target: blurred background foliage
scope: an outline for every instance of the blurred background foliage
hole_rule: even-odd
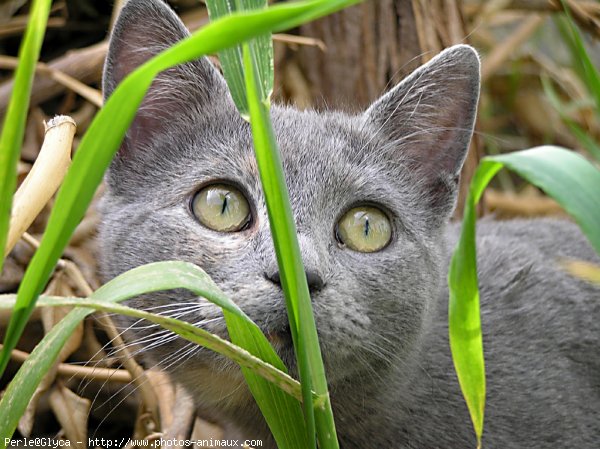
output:
[[[581,68],[581,58],[573,47],[562,5],[567,4],[594,65],[600,68],[600,2],[591,0],[426,0],[367,0],[362,4],[300,28],[289,34],[275,36],[275,101],[295,104],[301,108],[334,107],[352,112],[359,111],[416,67],[445,47],[458,43],[469,43],[481,51],[483,84],[476,134],[463,174],[462,187],[466,187],[480,158],[487,154],[499,154],[544,144],[567,146],[591,159],[600,158],[600,125],[598,105]],[[160,423],[149,412],[143,395],[132,394],[131,376],[119,359],[118,344],[106,348],[110,333],[98,319],[88,319],[72,342],[70,352],[47,378],[19,426],[20,435],[77,437],[90,436],[152,438],[172,423],[179,424],[168,429],[175,435],[190,427],[197,437],[219,436],[220,429],[193,417],[193,406],[158,372],[149,370],[148,381],[159,400],[153,407],[160,408]],[[54,0],[34,87],[26,133],[19,166],[19,182],[24,179],[36,158],[44,136],[43,122],[56,114],[69,114],[79,125],[73,149],[101,104],[100,84],[108,31],[120,2],[88,0]],[[94,205],[78,228],[46,293],[69,296],[86,294],[85,286],[98,287],[94,236],[98,217]],[[480,213],[503,218],[519,216],[564,215],[557,204],[507,172],[501,172],[487,192]],[[0,0],[0,117],[4,113],[9,100],[19,44],[27,22],[30,1],[24,0]],[[14,293],[46,223],[51,202],[30,228],[28,237],[19,243],[8,257],[0,279],[0,293]],[[2,389],[37,341],[60,317],[37,311],[0,385]],[[192,30],[208,22],[206,8],[199,0],[174,0],[170,2]],[[95,377],[81,367],[88,360],[100,367],[118,369],[111,377]],[[0,315],[0,328],[6,326],[8,315]]]

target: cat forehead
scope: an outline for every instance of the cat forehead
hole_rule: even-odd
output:
[[[273,106],[272,111],[272,121],[281,159],[289,185],[302,184],[317,179],[319,183],[362,182],[364,176],[382,175],[392,168],[382,155],[382,144],[370,125],[359,117],[337,112],[300,111],[290,107]],[[225,177],[229,174],[238,175],[250,174],[258,178],[257,165],[249,125],[238,117],[232,116],[228,118],[214,118],[206,135],[198,135],[194,147],[197,168],[218,177]],[[227,120],[233,121],[228,126],[223,123]]]

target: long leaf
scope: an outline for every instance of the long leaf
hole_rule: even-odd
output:
[[[263,363],[252,357],[236,357],[232,346],[213,336],[207,336],[206,332],[182,322],[167,320],[159,316],[155,321],[184,333],[184,337],[199,336],[213,345],[213,349],[225,348],[239,361],[247,361],[249,365],[261,366],[298,393],[297,386],[293,380],[277,374],[275,369],[286,374],[286,368],[260,330],[212,281],[204,271],[192,264],[181,262],[158,262],[136,268],[121,275],[104,285],[92,295],[90,304],[98,308],[129,313],[142,318],[153,318],[151,314],[121,306],[114,305],[111,310],[110,303],[116,303],[149,292],[182,288],[189,290],[221,307],[228,322],[234,323],[238,333],[244,333],[252,341],[243,348],[263,360]],[[55,361],[63,345],[78,324],[88,315],[93,312],[94,308],[77,308],[71,312],[45,336],[32,352],[7,388],[0,402],[0,448],[6,447],[5,438],[10,438],[32,395],[42,378]],[[297,419],[303,420],[298,401],[285,393],[269,381],[256,375],[260,380],[257,384],[265,383],[272,386],[277,401],[272,401],[292,409],[281,408],[280,410]],[[289,423],[288,434],[282,441],[289,446],[280,446],[302,448],[304,434],[293,429],[293,423]],[[64,299],[45,300],[51,303],[75,303],[79,306],[81,301]],[[221,346],[215,347],[215,342]],[[294,407],[298,413],[293,413]]]
[[[565,13],[565,17],[558,17],[557,20],[558,27],[568,45],[571,55],[571,59],[579,74],[585,83],[590,93],[596,104],[596,110],[600,115],[600,73],[591,59],[585,47],[582,36],[571,15],[570,10],[565,0],[561,0]]]
[[[451,350],[459,382],[469,410],[479,444],[483,428],[485,396],[485,374],[480,320],[475,237],[476,205],[488,183],[501,168],[506,167],[540,188],[557,201],[576,221],[596,251],[600,253],[600,170],[578,154],[558,147],[544,146],[528,150],[484,158],[474,175],[466,202],[460,239],[452,257],[448,278],[450,294],[449,303],[449,333]]]
[[[214,53],[250,38],[272,31],[280,31],[314,19],[356,2],[356,0],[314,0],[273,6],[261,12],[238,13],[211,23],[171,48],[161,53],[131,73],[116,89],[93,121],[81,142],[70,169],[58,195],[39,248],[32,259],[19,288],[17,301],[6,334],[0,358],[0,374],[4,372],[12,350],[16,345],[35,303],[76,226],[83,216],[103,175],[134,117],[137,109],[154,78],[158,73],[172,66],[195,59],[205,54]]]
[[[568,126],[572,133],[578,140],[582,146],[588,153],[599,161],[600,161],[600,144],[595,141],[594,138],[578,125],[565,111],[566,107],[561,100],[558,94],[547,76],[542,76],[541,79],[543,89],[546,96],[552,105],[560,115],[564,123]]]
[[[133,308],[110,301],[100,299],[52,296],[45,296],[41,295],[36,303],[36,307],[76,307],[98,311],[108,312],[145,320],[156,324],[178,335],[182,338],[220,354],[226,357],[270,382],[296,399],[301,401],[301,393],[300,384],[286,373],[256,357],[244,349],[218,336],[184,321],[171,317]],[[11,309],[16,301],[16,295],[12,294],[0,295],[0,309]]]
[[[12,200],[16,184],[16,171],[21,147],[24,136],[31,88],[48,18],[51,2],[50,0],[35,0],[32,6],[30,17],[19,52],[19,63],[16,70],[13,90],[6,114],[3,120],[2,132],[0,136],[0,272],[2,271],[6,241],[10,219]]]
[[[248,108],[242,60],[242,48],[240,44],[236,46],[219,52],[219,60],[223,69],[223,73],[235,104],[240,113],[244,117],[248,118]],[[269,98],[272,92],[274,72],[273,65],[273,48],[271,34],[267,33],[248,42],[256,56],[259,93],[260,98],[264,100]],[[237,11],[246,11],[259,10],[267,7],[267,0],[207,0],[206,3],[209,14],[211,20],[215,20]]]
[[[267,206],[271,231],[278,263],[299,370],[304,402],[304,413],[308,428],[310,441],[314,445],[314,427],[316,423],[317,435],[321,449],[338,448],[338,444],[325,374],[308,287],[295,227],[282,165],[268,112],[268,100],[261,100],[250,47],[244,46],[244,64],[251,122],[255,151]],[[313,409],[309,405],[313,386],[316,393],[325,399],[324,406]]]

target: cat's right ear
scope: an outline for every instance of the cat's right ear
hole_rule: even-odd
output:
[[[140,151],[151,142],[155,135],[186,114],[210,114],[211,105],[217,101],[221,102],[229,100],[225,81],[206,57],[166,70],[157,76],[141,105],[120,149],[117,159],[128,159],[133,157],[135,152]],[[161,0],[128,0],[122,8],[113,28],[103,74],[103,95],[106,100],[117,86],[127,75],[152,57],[181,40],[189,36],[189,32],[177,15]]]
[[[363,116],[385,143],[382,150],[392,163],[402,166],[411,173],[419,187],[423,197],[434,211],[433,215],[443,222],[453,210],[457,196],[459,175],[469,147],[475,121],[480,85],[480,62],[476,51],[468,45],[457,45],[444,51],[414,72],[406,79],[374,103]]]

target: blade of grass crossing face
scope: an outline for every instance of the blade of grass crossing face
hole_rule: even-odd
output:
[[[0,272],[2,271],[6,241],[10,219],[12,200],[16,185],[16,174],[21,145],[23,141],[29,105],[30,92],[45,31],[51,3],[51,0],[34,0],[30,13],[30,17],[19,52],[19,62],[15,74],[12,95],[3,121],[0,139]]]
[[[281,391],[277,386],[267,381],[248,368],[241,368],[247,384],[255,399],[275,439],[278,448],[282,449],[286,448],[307,449],[310,445],[300,402]],[[264,344],[262,342],[265,338],[261,332],[250,327],[241,325],[239,317],[225,311],[225,317],[231,341],[257,357],[274,366],[283,372],[287,372],[286,367],[268,343]],[[308,402],[312,404],[312,395]]]
[[[336,434],[319,343],[303,264],[302,260],[281,161],[277,147],[268,112],[268,102],[259,98],[255,67],[252,61],[252,49],[244,45],[244,65],[251,123],[256,156],[268,211],[270,226],[279,268],[281,281],[284,292],[303,392],[305,418],[313,443],[315,425],[320,449],[339,448]],[[310,399],[312,388],[324,401],[323,406],[313,409]]]
[[[242,348],[218,336],[187,322],[171,317],[133,308],[114,302],[91,297],[87,298],[52,296],[45,296],[41,295],[36,303],[36,307],[77,307],[98,310],[145,320],[156,324],[165,329],[169,330],[183,338],[225,356],[239,365],[275,384],[291,396],[299,400],[301,399],[300,383],[282,371],[254,356]],[[16,301],[16,295],[0,295],[0,309],[10,309]]]
[[[214,53],[250,38],[272,31],[280,31],[328,14],[357,1],[353,0],[314,0],[273,6],[261,12],[242,13],[220,19],[195,32],[192,36],[163,52],[130,74],[115,90],[101,111],[97,114],[81,142],[70,169],[59,192],[41,243],[26,272],[18,293],[18,300],[11,318],[0,357],[0,375],[2,374],[28,318],[37,297],[41,292],[72,233],[84,214],[103,175],[135,115],[136,110],[153,79],[159,72],[177,64],[192,60],[206,54]]]
[[[479,306],[475,236],[476,206],[484,189],[495,174],[503,167],[510,169],[554,198],[576,221],[596,251],[600,253],[600,170],[578,154],[558,147],[544,146],[528,150],[484,158],[473,177],[466,203],[460,239],[452,256],[448,278],[450,295],[449,300],[449,336],[453,360],[461,388],[467,404],[479,444],[483,430],[485,395],[485,376]]]
[[[222,307],[229,327],[235,334],[248,336],[245,349],[285,373],[285,367],[258,327],[223,293],[201,269],[191,264],[182,262],[159,262],[139,267],[119,276],[103,286],[92,295],[91,300],[98,300],[106,302],[119,302],[131,297],[154,291],[184,288]],[[0,402],[0,447],[5,448],[5,438],[10,438],[32,395],[42,378],[55,361],[61,348],[79,322],[94,310],[85,308],[73,310],[45,336],[31,354],[7,388]],[[282,414],[281,424],[277,441],[280,448],[293,448],[302,449],[306,447],[305,434],[302,424],[302,415],[299,402],[263,378],[253,373],[253,383],[268,392],[264,398],[256,397],[259,403],[265,403]],[[180,324],[179,329],[191,331],[185,324]]]
[[[236,46],[219,52],[219,59],[234,102],[241,115],[247,119],[248,113],[247,98],[242,63],[242,49],[240,44]],[[271,34],[269,33],[254,38],[249,43],[257,57],[259,86],[261,99],[266,99],[270,97],[273,87],[273,48]],[[215,20],[237,11],[248,11],[264,9],[267,5],[267,0],[207,0],[206,3],[209,14],[211,20]]]
[[[256,156],[266,201],[273,240],[275,248],[286,305],[302,388],[304,418],[310,447],[316,448],[314,413],[312,405],[312,388],[309,362],[303,345],[305,341],[298,332],[298,290],[290,286],[302,276],[306,285],[303,265],[296,237],[295,224],[293,220],[282,167],[266,103],[260,98],[256,67],[249,45],[244,44],[243,51],[248,107]],[[295,254],[288,254],[287,261],[282,253],[295,244],[296,248]],[[282,245],[281,232],[286,240]],[[307,285],[304,293],[309,298]]]

